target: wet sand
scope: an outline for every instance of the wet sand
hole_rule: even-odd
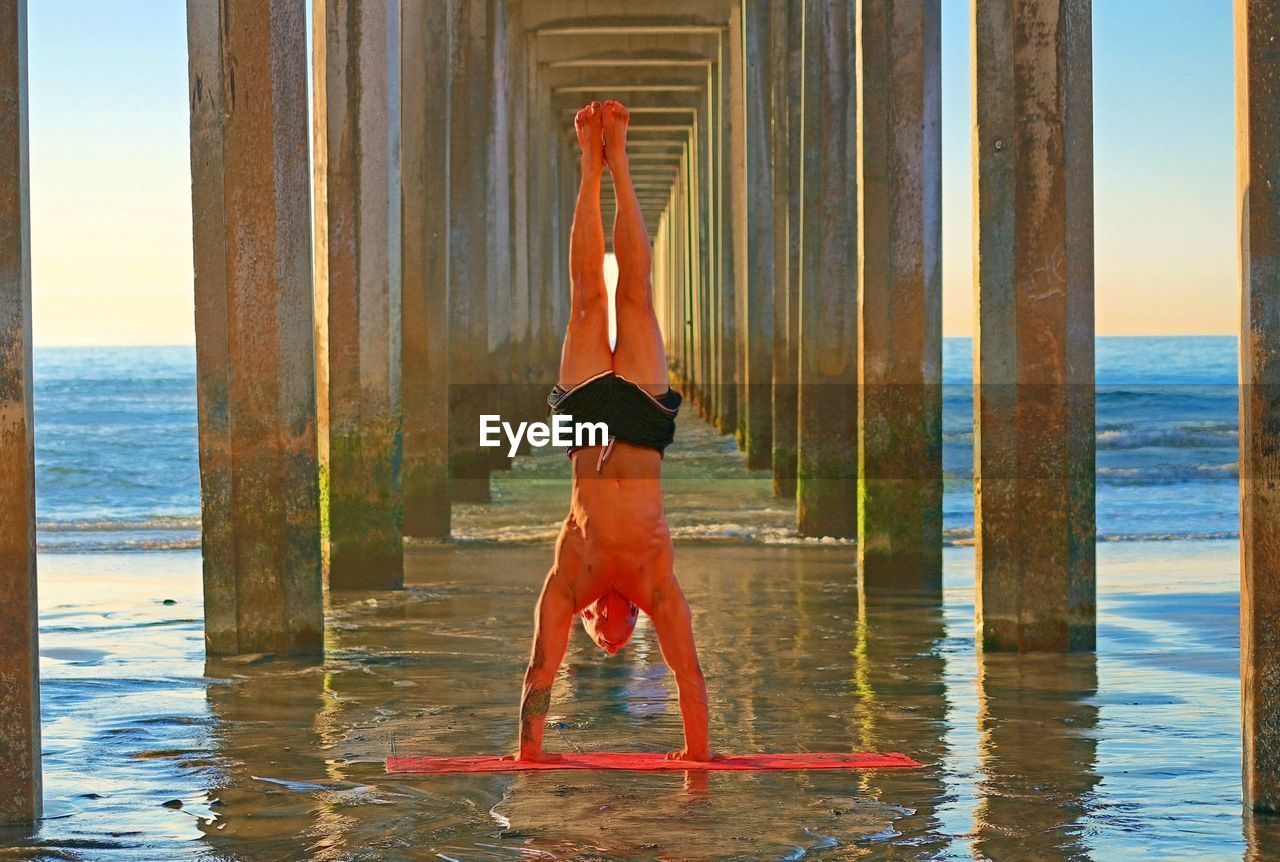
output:
[[[380,762],[394,743],[402,753],[476,754],[508,750],[516,740],[515,710],[537,588],[549,562],[549,546],[533,542],[431,546],[411,551],[405,592],[331,597],[324,663],[255,659],[205,662],[202,649],[199,554],[190,551],[41,556],[42,660],[47,818],[34,833],[1,832],[2,858],[97,859],[840,859],[867,858],[1114,859],[1141,853],[1164,859],[1276,858],[1280,831],[1273,821],[1244,817],[1240,807],[1236,545],[1232,542],[1106,544],[1100,547],[1098,655],[984,656],[973,648],[972,550],[947,549],[943,607],[922,606],[907,597],[858,597],[851,547],[684,542],[678,549],[678,570],[692,604],[711,696],[713,745],[733,751],[865,749],[903,751],[926,763],[920,771],[684,774],[570,773],[387,778]],[[650,629],[642,626],[631,646],[609,659],[577,632],[554,691],[548,748],[666,750],[680,744],[679,710]]]

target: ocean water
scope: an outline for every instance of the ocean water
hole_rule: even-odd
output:
[[[36,348],[35,359],[38,540],[44,550],[85,551],[198,548],[200,511],[194,347],[103,347],[99,348]],[[1235,537],[1238,527],[1236,340],[1224,337],[1103,337],[1097,343],[1098,534],[1101,540],[1221,539]],[[963,543],[973,535],[971,340],[955,338],[944,341],[944,413],[945,525],[950,543]],[[765,530],[764,525],[725,523],[723,532],[740,539]],[[685,476],[695,506],[698,483],[725,478],[717,473],[698,474]],[[677,438],[676,448],[713,442],[694,434]]]

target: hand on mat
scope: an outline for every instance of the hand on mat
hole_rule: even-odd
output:
[[[564,760],[564,755],[559,753],[541,752],[519,752],[515,754],[502,755],[501,761],[526,761],[550,763],[559,762]]]
[[[698,757],[698,753],[690,753],[687,748],[677,751],[668,752],[666,756],[666,760],[678,760],[694,762],[703,762],[723,760],[725,755],[709,751]]]

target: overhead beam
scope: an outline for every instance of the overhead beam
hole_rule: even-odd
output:
[[[573,37],[611,35],[635,36],[640,35],[718,35],[725,27],[718,25],[646,25],[616,24],[612,25],[578,26],[566,25],[548,25],[537,28],[535,32],[540,36],[569,36]]]

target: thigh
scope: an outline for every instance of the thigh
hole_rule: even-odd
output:
[[[611,368],[613,363],[613,356],[609,346],[607,308],[604,303],[598,303],[598,307],[576,314],[567,327],[562,347],[562,353],[557,382],[562,388],[567,389]]]
[[[613,357],[613,369],[616,374],[633,382],[655,396],[660,396],[669,389],[668,368],[664,342],[655,312],[649,303],[630,300],[620,300],[617,304],[617,341]]]

